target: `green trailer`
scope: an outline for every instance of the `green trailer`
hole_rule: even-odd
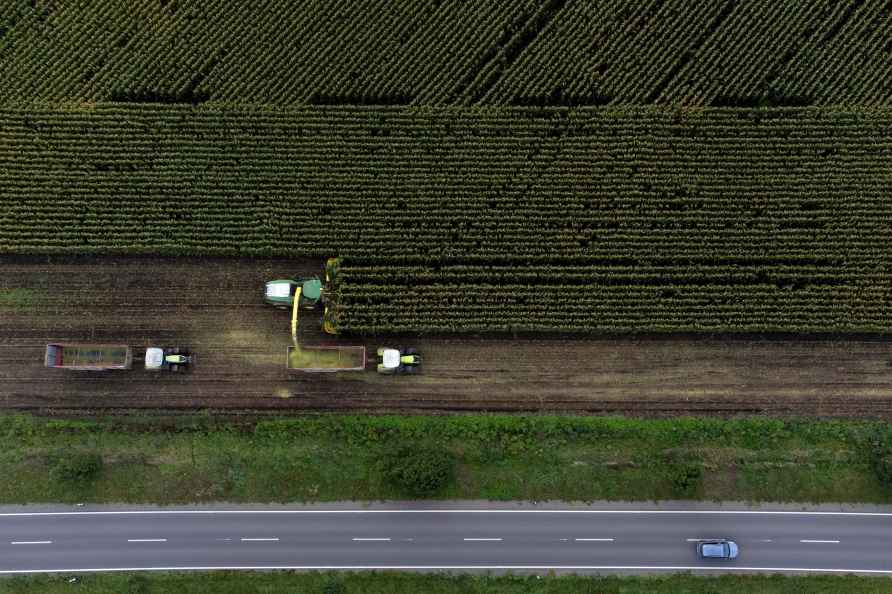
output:
[[[363,371],[366,366],[366,350],[364,346],[287,346],[287,370],[312,373],[347,371]]]
[[[121,369],[130,369],[132,365],[132,349],[125,345],[105,344],[53,343],[46,346],[45,361],[45,367],[52,368],[92,371],[99,371]]]

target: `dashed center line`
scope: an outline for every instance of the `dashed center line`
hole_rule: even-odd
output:
[[[273,542],[275,541],[279,541],[279,538],[241,538],[240,540],[244,542],[248,542],[269,541]]]
[[[391,541],[391,538],[352,538],[353,541]]]
[[[462,540],[467,541],[493,541],[498,542],[504,540],[501,538],[465,538]]]
[[[41,544],[52,544],[53,541],[11,541],[10,544],[15,545],[20,545]]]
[[[837,544],[841,542],[838,540],[817,540],[803,539],[798,542],[805,543],[826,543]]]
[[[612,542],[615,540],[612,538],[575,538],[574,540],[578,542]]]
[[[134,542],[138,543],[149,542],[167,542],[167,539],[161,538],[157,539],[128,539],[127,542]]]

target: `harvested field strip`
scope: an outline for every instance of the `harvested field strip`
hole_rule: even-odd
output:
[[[393,378],[379,376],[372,370],[321,375],[289,373],[285,368],[291,315],[262,303],[264,280],[322,273],[322,261],[278,259],[102,257],[83,258],[0,256],[0,295],[15,293],[16,299],[0,300],[0,409],[27,410],[49,414],[123,413],[129,410],[166,410],[181,414],[200,409],[258,414],[330,411],[461,413],[483,410],[667,416],[689,413],[727,417],[742,413],[892,419],[892,343],[879,337],[719,336],[649,336],[576,339],[555,335],[529,337],[411,336],[344,338],[322,335],[320,313],[302,312],[299,331],[303,344],[364,344],[370,356],[378,346],[415,346],[425,358],[420,376]],[[52,342],[122,343],[134,348],[133,370],[104,373],[69,372],[44,368],[45,345]],[[198,358],[191,373],[159,374],[142,369],[146,346],[189,347]]]
[[[889,198],[892,114],[889,110],[787,109],[762,110],[621,108],[585,109],[244,108],[220,106],[188,107],[98,105],[90,107],[3,109],[0,181],[0,249],[8,253],[143,253],[219,255],[344,256],[344,269],[334,298],[337,324],[343,332],[604,331],[693,331],[890,332],[892,233],[892,202]]]

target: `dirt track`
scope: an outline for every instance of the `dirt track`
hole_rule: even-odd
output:
[[[113,409],[187,409],[202,408],[257,411],[346,410],[375,412],[512,411],[568,411],[584,413],[629,413],[649,415],[757,413],[892,418],[892,341],[865,339],[816,340],[678,337],[629,339],[425,338],[412,341],[426,357],[424,374],[416,377],[380,377],[371,371],[321,375],[291,375],[284,369],[285,349],[289,342],[289,314],[262,304],[262,285],[266,279],[320,271],[321,261],[122,258],[79,260],[0,257],[0,407],[44,412]],[[54,371],[43,367],[44,345],[53,341],[122,342],[136,347],[134,370],[101,373]],[[184,375],[145,372],[142,368],[143,347],[152,345],[192,347],[198,360],[192,373]],[[304,344],[333,340],[320,333],[318,316],[304,316],[300,332]],[[380,341],[369,340],[370,353]]]

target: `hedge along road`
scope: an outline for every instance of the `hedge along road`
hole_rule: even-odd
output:
[[[321,375],[289,375],[284,368],[285,349],[289,342],[289,315],[262,303],[263,281],[300,274],[320,273],[322,260],[173,259],[136,257],[75,260],[4,256],[0,261],[0,406],[11,410],[184,409],[201,408],[286,411],[329,410],[420,412],[475,410],[523,411],[626,412],[654,415],[759,413],[834,416],[892,416],[892,344],[871,338],[801,339],[737,337],[647,337],[633,338],[525,337],[426,337],[393,340],[418,347],[425,357],[424,373],[417,377],[380,377],[371,371]],[[101,373],[68,372],[43,368],[44,345],[53,341],[123,342],[136,348],[133,370]],[[193,372],[182,375],[146,372],[142,367],[143,348],[151,345],[192,347],[197,357]],[[322,335],[318,316],[303,315],[300,332],[304,344],[335,341],[354,344],[362,341]],[[384,342],[366,339],[370,350]]]
[[[635,507],[629,504],[545,508],[470,503],[466,504],[379,504],[359,508],[350,504],[302,507],[124,509],[110,506],[74,512],[70,508],[5,508],[0,515],[0,573],[197,569],[423,569],[604,572],[790,572],[892,574],[892,564],[887,553],[892,542],[892,511],[835,512],[762,508],[694,509],[671,505]],[[698,540],[733,537],[741,549],[738,560],[719,562],[699,560],[694,549]]]

